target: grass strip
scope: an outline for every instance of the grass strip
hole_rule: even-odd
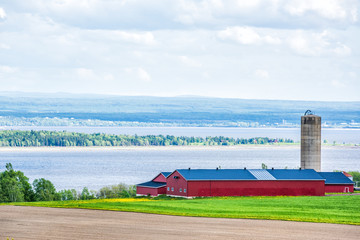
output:
[[[63,201],[11,203],[12,205],[29,206],[71,208],[76,208],[106,210],[135,212],[161,214],[170,215],[203,217],[226,218],[268,219],[279,220],[330,223],[360,225],[360,196],[340,195],[321,197],[308,196],[290,197],[285,196],[269,197],[220,197],[185,199],[153,199],[143,198],[121,199],[103,199],[80,201]]]

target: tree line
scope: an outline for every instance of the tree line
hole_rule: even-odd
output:
[[[82,200],[112,198],[123,198],[136,196],[136,186],[129,186],[122,184],[104,187],[97,191],[89,190],[85,186],[81,192],[79,192],[74,189],[68,189],[59,191],[58,192],[52,182],[43,178],[33,180],[32,184],[29,183],[29,178],[26,177],[23,172],[14,170],[11,163],[7,163],[4,171],[0,173],[0,202],[30,202],[37,201]]]
[[[65,147],[72,146],[158,146],[181,145],[230,145],[253,144],[295,143],[292,139],[277,138],[257,137],[248,139],[242,138],[236,138],[220,136],[212,137],[196,137],[161,135],[148,135],[144,136],[132,135],[120,135],[97,133],[90,134],[74,132],[58,131],[38,131],[4,130],[0,132],[0,146],[21,147],[57,146]]]

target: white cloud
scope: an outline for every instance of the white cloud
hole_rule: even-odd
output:
[[[265,79],[269,78],[269,74],[268,71],[267,71],[263,69],[257,69],[255,72],[255,76],[259,78]]]
[[[76,79],[82,80],[79,82],[82,82],[84,80],[88,82],[90,82],[91,81],[93,83],[106,81],[108,83],[114,81],[115,79],[114,75],[110,73],[97,70],[96,71],[92,69],[86,68],[77,68],[76,70],[75,68],[77,78]]]
[[[335,20],[341,20],[339,26],[344,27],[343,23],[355,24],[358,20],[358,16],[360,4],[358,0],[174,0],[170,1],[158,0],[134,0],[130,1],[126,0],[75,0],[59,0],[55,1],[41,0],[12,0],[4,6],[21,9],[19,11],[32,12],[41,16],[49,16],[55,21],[65,25],[73,26],[84,29],[95,29],[140,30],[138,31],[178,28],[186,28],[193,26],[206,29],[221,28],[229,26],[243,25],[264,27],[300,28],[298,27],[316,28],[320,25],[332,27],[338,24]]]
[[[219,31],[217,35],[220,39],[225,40],[229,40],[237,42],[241,44],[247,44],[245,45],[256,44],[266,43],[269,44],[281,44],[282,40],[278,37],[268,35],[262,36],[253,28],[249,27],[227,27],[225,30]]]
[[[272,44],[281,44],[282,42],[282,40],[280,38],[267,35],[262,39],[267,43]]]
[[[358,20],[358,9],[354,8],[352,9],[351,9],[350,13],[353,20],[353,22],[357,22]]]
[[[115,80],[114,76],[112,74],[106,73],[103,77],[104,80],[107,81],[111,81]]]
[[[201,63],[197,61],[186,56],[180,56],[179,58],[181,62],[191,67],[201,67],[202,65]]]
[[[343,56],[347,56],[351,54],[351,49],[349,47],[344,44],[338,42],[336,47],[333,50],[333,51],[336,55]]]
[[[110,31],[110,34],[113,34],[114,39],[118,39],[130,42],[144,44],[150,45],[155,43],[155,40],[153,35],[151,32],[137,33],[122,31]]]
[[[6,13],[4,9],[0,7],[0,19],[5,19],[6,17]]]
[[[3,43],[0,43],[0,49],[9,49],[12,48],[8,45]]]
[[[333,80],[332,79],[331,84],[333,87],[342,88],[346,87],[346,85],[344,83],[337,80]]]
[[[4,65],[0,65],[0,72],[7,73],[13,73],[17,71],[17,68],[12,67]]]
[[[236,6],[242,9],[251,9],[255,8],[259,6],[261,1],[259,0],[251,0],[253,1],[245,0],[238,0],[234,1]]]
[[[140,67],[136,68],[125,68],[125,72],[131,75],[136,77],[138,79],[145,82],[149,82],[151,81],[151,77],[149,73],[147,71]]]
[[[291,49],[292,49],[297,53],[301,55],[310,56],[317,56],[333,54],[340,56],[347,56],[351,54],[351,48],[344,44],[340,42],[335,41],[332,34],[325,30],[321,32],[307,32],[298,30],[294,34],[288,38],[288,43]]]
[[[219,32],[218,35],[219,38],[225,40],[232,40],[242,44],[252,44],[259,43],[261,39],[257,32],[252,29],[253,28],[247,27],[229,27]]]
[[[146,82],[147,82],[151,81],[151,77],[148,72],[147,72],[143,69],[142,68],[138,68],[137,70],[137,74],[139,78],[140,79]]]
[[[284,9],[292,15],[298,16],[302,16],[308,13],[315,13],[326,19],[336,19],[334,20],[342,19],[346,19],[350,15],[352,15],[352,21],[356,21],[353,14],[351,14],[352,9],[347,9],[347,5],[349,5],[355,1],[337,0],[292,0],[294,1],[289,1],[285,4]]]
[[[348,72],[348,76],[351,78],[356,79],[357,77],[357,73],[355,72],[350,71],[352,72]]]
[[[76,69],[76,72],[79,77],[85,79],[91,79],[95,77],[94,71],[92,69],[84,68],[80,68]]]
[[[183,0],[179,0],[176,5],[177,10],[176,17],[173,19],[176,21],[188,25],[194,24],[200,22],[210,22],[214,20],[214,9],[221,9],[223,6],[223,2],[219,0],[201,1]]]
[[[358,18],[360,1],[342,1],[322,11],[318,6],[302,6],[301,2],[280,0],[232,1],[175,0],[171,1],[157,0],[148,1],[142,0],[123,1],[85,0],[73,1],[14,0],[1,2],[1,7],[6,10],[6,21],[0,21],[0,72],[3,91],[15,88],[21,91],[61,91],[102,93],[153,95],[173,95],[184,94],[226,97],[309,99],[313,97],[303,86],[316,80],[321,88],[314,87],[314,91],[322,92],[315,97],[319,100],[343,99],[359,101],[360,77],[359,53],[360,25],[354,22]],[[342,93],[335,91],[333,79],[347,83]],[[299,4],[299,9],[284,9]],[[332,11],[340,6],[340,12]],[[236,44],[223,44],[229,41]],[[263,86],[258,86],[259,80]]]
[[[155,38],[152,32],[139,31],[133,32],[135,31],[128,31],[112,30],[103,29],[99,30],[85,30],[83,31],[83,35],[89,37],[89,38],[93,38],[105,40],[109,40],[119,42],[119,41],[138,44],[149,45],[154,45],[156,42]]]

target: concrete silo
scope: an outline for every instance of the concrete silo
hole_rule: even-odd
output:
[[[313,114],[310,110],[307,110],[304,116],[301,117],[301,169],[313,169],[316,171],[321,171],[321,117]]]

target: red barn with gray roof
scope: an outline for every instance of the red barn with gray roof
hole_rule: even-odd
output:
[[[152,180],[148,182],[146,182],[139,184],[136,185],[137,190],[136,191],[138,196],[142,196],[142,195],[146,196],[148,195],[153,196],[157,196],[162,194],[166,194],[166,178],[172,173],[170,172],[161,172]]]
[[[276,169],[271,170],[263,169],[249,169],[251,170],[242,169],[177,169],[167,177],[166,194],[172,196],[192,197],[211,196],[276,196],[280,195],[293,196],[305,195],[314,196],[323,196],[325,192],[325,187],[324,183],[325,179],[312,169],[298,170]]]

